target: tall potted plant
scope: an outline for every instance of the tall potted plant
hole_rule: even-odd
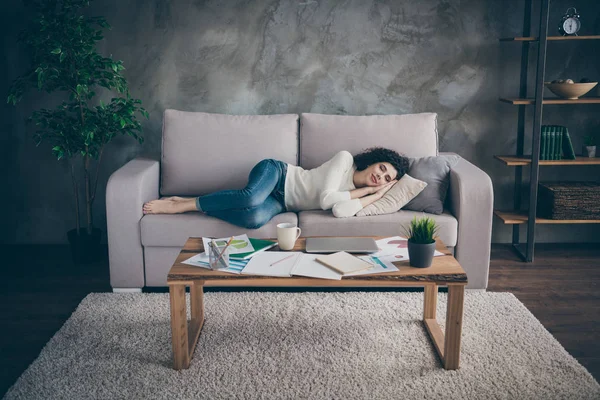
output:
[[[408,240],[408,244],[409,262],[411,266],[421,268],[426,268],[431,266],[436,245],[435,240],[436,234],[439,228],[433,219],[429,217],[424,217],[420,218],[414,217],[408,228],[405,228],[405,234]]]
[[[111,28],[103,17],[91,17],[84,15],[85,8],[89,6],[90,0],[36,0],[31,3],[34,8],[35,15],[29,27],[19,35],[19,41],[24,43],[29,51],[31,60],[31,67],[13,82],[8,95],[8,103],[16,105],[27,90],[32,88],[49,93],[62,92],[63,102],[54,109],[38,109],[27,120],[36,124],[37,129],[34,136],[37,145],[48,143],[57,159],[69,163],[74,196],[75,229],[67,232],[75,262],[90,262],[100,257],[100,229],[94,227],[92,209],[97,190],[99,170],[106,145],[118,134],[131,136],[142,143],[141,124],[137,118],[138,113],[148,118],[148,113],[141,106],[141,101],[130,96],[126,79],[122,76],[123,62],[99,55],[96,46],[97,42],[103,39],[103,28]],[[97,100],[96,89],[119,93],[107,103]],[[85,199],[85,218],[83,226],[80,220],[80,190],[82,186]]]

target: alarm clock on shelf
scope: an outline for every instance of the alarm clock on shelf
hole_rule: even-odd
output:
[[[572,8],[568,8],[559,25],[559,33],[564,36],[576,36],[581,27],[580,16],[574,7],[570,7]]]

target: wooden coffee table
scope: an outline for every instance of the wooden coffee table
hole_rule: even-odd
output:
[[[439,239],[436,245],[438,251],[443,252],[444,256],[434,257],[432,266],[424,269],[410,267],[407,261],[394,262],[400,271],[379,274],[345,277],[340,280],[334,280],[299,277],[290,277],[282,278],[231,274],[182,264],[186,259],[204,251],[201,238],[189,238],[170,270],[167,278],[170,294],[172,341],[174,361],[174,369],[179,370],[189,367],[204,321],[203,288],[212,286],[227,287],[239,286],[246,287],[404,287],[412,286],[424,287],[424,308],[423,319],[425,327],[446,370],[454,370],[459,368],[459,363],[464,297],[464,289],[467,283],[467,274]],[[438,286],[448,286],[448,294],[445,335],[436,320],[436,311]],[[185,294],[186,286],[190,286],[191,320],[188,326]],[[293,251],[305,251],[305,238],[299,238]],[[372,237],[377,240],[384,237]]]

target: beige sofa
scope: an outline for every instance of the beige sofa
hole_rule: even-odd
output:
[[[288,212],[278,215],[260,229],[247,230],[209,216],[194,212],[175,215],[142,215],[142,204],[148,201],[169,195],[194,196],[222,189],[241,188],[245,185],[249,171],[260,159],[273,158],[309,169],[319,165],[342,149],[355,154],[368,147],[383,146],[396,150],[410,157],[437,156],[438,152],[436,113],[375,116],[340,116],[313,114],[294,114],[259,116],[238,116],[166,110],[164,114],[161,161],[136,157],[110,176],[106,194],[110,274],[111,285],[115,291],[138,290],[145,286],[152,287],[166,286],[167,273],[187,238],[193,236],[227,236],[244,233],[252,237],[267,238],[276,236],[276,224],[283,222],[298,222],[304,236],[399,235],[401,226],[420,213],[402,210],[393,214],[365,217],[335,218],[330,211]],[[454,249],[455,255],[468,274],[469,288],[485,289],[487,285],[490,251],[493,194],[491,181],[488,175],[472,164],[461,158],[451,171],[446,212],[432,216],[441,227],[439,234],[446,245]]]

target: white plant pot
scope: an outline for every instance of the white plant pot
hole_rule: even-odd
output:
[[[586,156],[590,158],[595,158],[596,156],[596,146],[584,146],[584,156]]]

